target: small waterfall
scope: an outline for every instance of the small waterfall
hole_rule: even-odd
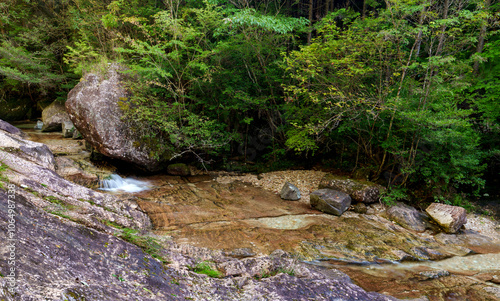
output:
[[[102,190],[114,192],[119,191],[130,192],[128,193],[139,192],[145,190],[150,189],[149,183],[144,181],[140,181],[135,179],[129,178],[123,178],[116,174],[112,174],[108,179],[102,180],[100,182],[100,188],[98,188]]]

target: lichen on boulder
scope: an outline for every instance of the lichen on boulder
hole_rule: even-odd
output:
[[[381,186],[372,182],[356,180],[341,176],[338,176],[330,174],[326,174],[322,179],[319,185],[319,189],[323,189],[326,188],[341,191],[349,195],[354,201],[358,202],[369,203],[373,203],[379,200],[380,194],[384,188]]]
[[[143,144],[139,133],[123,118],[125,114],[120,105],[129,99],[131,94],[124,83],[133,79],[124,74],[125,68],[117,64],[109,64],[107,74],[88,73],[82,79],[70,92],[66,104],[66,109],[72,121],[79,133],[100,153],[108,157],[132,163],[141,168],[148,171],[156,171],[162,169],[170,157],[167,153],[156,156],[149,146]]]

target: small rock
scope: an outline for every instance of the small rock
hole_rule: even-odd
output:
[[[450,233],[456,233],[467,221],[466,215],[466,211],[463,207],[454,206],[438,203],[432,203],[425,211],[443,228],[445,232]]]
[[[35,130],[41,130],[43,126],[43,122],[39,120],[38,120],[36,125],[34,127]]]
[[[400,203],[387,209],[386,213],[387,213],[389,219],[395,222],[405,228],[419,232],[422,232],[426,230],[429,218],[425,213],[420,212],[416,209],[410,206]]]
[[[62,125],[62,129],[63,137],[66,138],[72,138],[75,130],[75,128],[72,122],[70,121],[63,121]]]
[[[280,193],[280,197],[285,200],[290,200],[295,201],[300,199],[301,198],[301,194],[298,188],[294,185],[288,182],[286,182],[282,188]]]
[[[342,192],[330,189],[320,189],[310,194],[310,199],[311,207],[326,213],[335,215],[339,216],[348,209],[351,203],[351,199],[350,196]]]
[[[168,165],[167,170],[168,173],[172,175],[181,176],[189,176],[190,174],[190,170],[188,166],[186,164],[182,163],[178,163],[174,164]]]
[[[353,207],[353,211],[360,214],[366,214],[368,210],[367,206],[363,203],[356,203]]]

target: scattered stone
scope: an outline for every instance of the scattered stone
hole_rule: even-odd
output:
[[[360,214],[366,214],[368,210],[367,206],[363,203],[362,202],[358,203],[357,202],[354,206],[353,204],[353,211]]]
[[[62,129],[63,137],[66,138],[72,138],[75,130],[75,128],[72,122],[70,121],[63,121],[62,125]]]
[[[341,191],[351,196],[352,199],[357,202],[369,203],[373,203],[379,200],[380,193],[384,188],[381,186],[372,182],[355,180],[340,176],[330,174],[326,174],[322,179],[319,185],[320,189],[326,188]]]
[[[123,82],[131,79],[121,72],[125,69],[117,64],[109,64],[107,74],[86,74],[80,82],[70,91],[66,105],[66,109],[72,122],[85,139],[98,151],[105,156],[132,163],[148,171],[157,171],[162,169],[171,156],[167,153],[158,154],[158,156],[151,156],[151,149],[141,142],[140,134],[133,130],[130,122],[123,120],[123,112],[119,104],[129,100],[130,92],[124,87]]]
[[[168,165],[167,170],[168,173],[172,175],[181,176],[189,176],[190,174],[190,167],[183,163],[175,163],[177,164],[172,164]]]
[[[301,194],[298,188],[294,185],[288,182],[286,182],[282,188],[280,193],[280,197],[285,200],[290,200],[295,201],[300,199],[301,198]]]
[[[62,129],[62,122],[70,120],[68,113],[66,111],[64,103],[56,100],[42,111],[42,122],[43,120],[42,132],[46,132],[61,131]]]
[[[421,212],[414,208],[405,204],[400,203],[387,209],[386,213],[387,213],[389,219],[395,222],[405,228],[419,232],[425,231],[428,227],[429,221],[429,217],[425,213]]]
[[[351,197],[345,193],[331,189],[320,189],[310,194],[311,207],[326,213],[335,215],[339,216],[348,209],[351,203]]]
[[[461,207],[448,205],[439,203],[433,203],[425,210],[432,218],[435,221],[441,226],[446,233],[455,233],[467,222],[466,211],[465,209]]]

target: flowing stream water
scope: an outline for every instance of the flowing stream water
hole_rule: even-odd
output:
[[[121,191],[131,193],[139,192],[150,189],[151,187],[150,183],[146,181],[142,181],[131,178],[123,178],[116,174],[112,174],[106,179],[100,181],[100,187],[99,189],[112,192],[117,192]]]

